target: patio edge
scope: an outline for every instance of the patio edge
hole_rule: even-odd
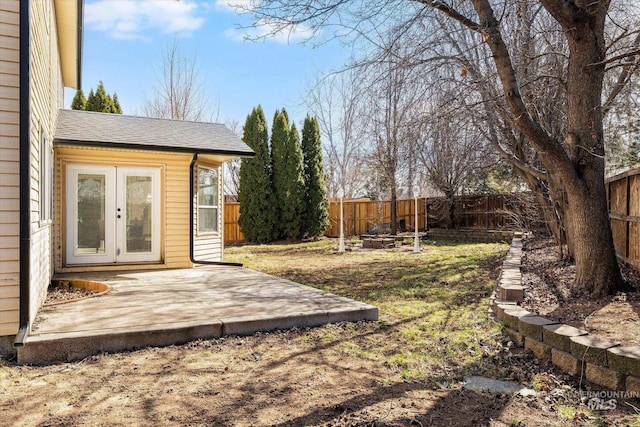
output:
[[[179,326],[172,324],[166,324],[150,328],[144,325],[137,329],[123,328],[123,332],[102,333],[98,331],[88,334],[81,332],[48,334],[29,337],[25,346],[18,350],[18,364],[35,365],[43,365],[61,362],[71,362],[81,360],[92,355],[128,351],[146,347],[178,345],[199,339],[214,339],[231,335],[240,336],[280,329],[284,330],[296,327],[314,327],[332,323],[366,321],[378,321],[379,308],[363,303],[358,303],[359,307],[352,307],[335,311],[302,312],[280,317],[259,316],[226,318],[203,324],[190,324]]]
[[[333,323],[343,322],[374,321],[378,320],[378,308],[373,306],[362,304],[365,307],[357,308],[351,308],[343,310],[327,312],[327,311],[307,313],[299,313],[287,316],[275,317],[240,317],[224,319],[222,323],[222,336],[237,335],[250,335],[257,332],[264,332],[279,329],[290,329],[296,327],[313,327]]]
[[[151,329],[129,330],[124,332],[93,335],[73,334],[50,334],[28,338],[26,345],[17,350],[18,364],[43,365],[58,362],[68,362],[81,360],[89,356],[101,353],[112,353],[154,346],[167,346],[186,343],[198,339],[205,339],[220,338],[222,334],[222,321],[214,321],[206,324],[192,325],[177,327],[164,327]]]

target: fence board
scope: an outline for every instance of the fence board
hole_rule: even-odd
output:
[[[640,176],[629,176],[628,179],[629,191],[627,192],[628,196],[628,210],[627,215],[634,216],[640,216]]]
[[[454,197],[454,226],[458,228],[468,228],[497,230],[512,228],[511,217],[519,208],[518,195],[492,195]],[[391,221],[391,201],[359,200],[344,200],[344,231],[347,236],[366,234],[370,232],[376,227],[380,229],[388,228]],[[418,203],[418,228],[423,231],[427,224],[429,228],[447,228],[449,205],[445,198],[419,198]],[[239,202],[226,202],[225,207],[225,242],[237,242],[245,240],[237,223],[239,215]],[[415,220],[415,199],[398,200],[396,205],[399,231],[413,231]],[[326,236],[339,236],[340,206],[339,200],[331,200],[329,206],[329,227],[325,234]],[[425,225],[425,211],[428,220]],[[637,185],[640,191],[640,180]]]
[[[224,206],[224,238],[226,243],[240,242],[244,240],[244,236],[242,233],[238,222],[240,210],[240,203],[236,202],[226,202]]]
[[[609,187],[610,191],[610,212],[612,213],[625,215],[627,214],[626,207],[627,203],[626,198],[626,193],[627,183],[626,178],[619,181],[611,183]]]
[[[628,223],[628,232],[629,236],[628,241],[628,253],[627,257],[636,260],[640,260],[640,245],[637,243],[640,242],[640,224],[636,222]]]
[[[640,170],[633,170],[608,179],[607,183],[608,205],[615,250],[617,255],[634,268],[640,270],[640,224],[639,220],[640,214]]]

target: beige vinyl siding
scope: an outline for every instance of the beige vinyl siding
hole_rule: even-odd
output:
[[[214,233],[198,233],[197,226],[197,176],[194,176],[194,187],[196,190],[194,196],[194,219],[193,223],[194,229],[194,259],[204,261],[222,261],[223,255],[223,233],[224,227],[222,222],[223,214],[222,209],[224,204],[223,187],[223,172],[220,164],[209,161],[199,161],[196,165],[217,170],[218,176],[218,232]]]
[[[55,234],[55,269],[64,269],[64,252],[66,233],[65,227],[65,177],[67,164],[89,164],[115,166],[140,166],[161,168],[161,267],[166,268],[188,268],[192,266],[189,257],[189,168],[192,156],[187,154],[113,149],[104,149],[92,147],[55,146],[55,196],[54,200]]]
[[[31,288],[30,297],[31,319],[35,318],[37,311],[44,301],[49,283],[53,274],[52,255],[52,221],[44,221],[40,211],[40,198],[45,196],[40,194],[40,151],[43,138],[51,145],[55,131],[58,110],[63,107],[63,87],[54,3],[50,1],[35,1],[30,3],[30,66],[31,70],[30,81],[30,115],[31,167],[30,175],[31,201]],[[51,176],[47,171],[46,176]]]
[[[0,0],[0,201],[0,336],[17,334],[19,325],[19,219],[20,176],[19,158],[19,0]]]
[[[17,26],[12,22],[2,22],[6,19],[0,18],[0,36],[3,36],[19,38],[19,26]],[[7,20],[10,20],[10,17],[7,17]],[[4,16],[4,12],[2,15]],[[1,66],[0,69],[1,71]]]

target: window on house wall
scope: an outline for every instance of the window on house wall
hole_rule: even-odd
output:
[[[197,181],[198,185],[197,196],[197,229],[199,233],[218,232],[218,212],[219,212],[218,197],[219,189],[218,170],[204,167],[198,167],[198,174]]]
[[[48,139],[42,127],[40,130],[40,154],[39,177],[39,198],[40,220],[44,222],[52,220],[52,210],[53,198],[52,194],[53,184],[53,148],[51,143]]]

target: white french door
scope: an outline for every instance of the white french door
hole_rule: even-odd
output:
[[[67,166],[66,264],[94,264],[152,262],[160,261],[160,170],[156,168],[128,167],[116,167],[74,164]]]

